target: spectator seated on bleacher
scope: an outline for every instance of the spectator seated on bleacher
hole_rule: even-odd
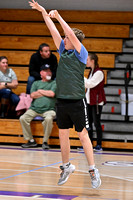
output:
[[[29,94],[30,94],[30,90],[33,82],[36,80],[41,80],[40,73],[40,69],[42,65],[46,64],[50,65],[50,69],[52,72],[52,78],[50,79],[54,80],[56,76],[57,64],[57,59],[55,55],[50,51],[50,48],[48,44],[44,43],[40,45],[38,51],[32,55],[30,60],[29,67],[29,72],[30,76],[28,77],[26,93]]]
[[[43,117],[42,126],[43,124],[44,135],[42,147],[44,149],[49,149],[48,140],[52,130],[53,126],[53,119],[54,119],[56,115],[55,110],[55,100],[56,82],[55,80],[51,80],[52,74],[51,69],[50,71],[50,66],[46,64],[41,67],[40,75],[41,75],[42,80],[35,81],[32,85],[31,90],[31,98],[34,100],[32,100],[30,108],[20,117],[20,122],[21,124],[24,137],[25,140],[29,140],[28,141],[27,143],[22,145],[23,148],[37,147],[37,144],[33,138],[31,131],[30,124],[30,123],[34,118],[38,116]]]
[[[8,61],[7,57],[3,56],[1,56],[0,59],[0,101],[1,105],[0,110],[0,117],[2,118],[9,117],[14,118],[15,116],[15,108],[18,103],[20,99],[19,98],[16,94],[12,92],[12,89],[16,89],[18,85],[18,83],[16,75],[14,71],[10,68],[8,68]]]

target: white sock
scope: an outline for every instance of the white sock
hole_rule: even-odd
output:
[[[34,142],[34,139],[31,139],[30,142]]]
[[[94,169],[95,167],[95,165],[90,165],[89,167],[89,171]]]
[[[66,168],[67,168],[70,163],[70,162],[66,163],[63,163],[63,167]]]

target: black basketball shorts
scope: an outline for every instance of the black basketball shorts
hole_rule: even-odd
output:
[[[56,108],[57,123],[60,130],[61,129],[66,129],[73,128],[73,124],[75,126],[75,130],[78,132],[80,132],[85,128],[89,128],[89,125],[87,111],[87,106],[86,101],[85,99],[77,100],[71,100],[61,99],[57,99]]]

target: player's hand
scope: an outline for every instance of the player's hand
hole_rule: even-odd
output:
[[[41,12],[45,10],[43,7],[33,0],[31,1],[33,2],[29,1],[29,3],[33,10],[34,9],[35,9]]]
[[[56,10],[51,10],[48,15],[49,15],[50,18],[56,18],[57,20],[59,13],[58,15],[58,11]]]

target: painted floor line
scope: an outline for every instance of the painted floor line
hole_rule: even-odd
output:
[[[85,187],[81,186],[83,187],[68,186],[62,185],[63,186],[58,186],[56,182],[55,185],[45,185],[41,184],[43,185],[37,184],[29,184],[19,183],[15,182],[17,183],[11,183],[7,182],[3,181],[5,182],[0,182],[0,183],[4,184],[2,183],[9,185],[14,185],[27,186],[31,186],[42,187],[57,188],[59,189],[61,187],[63,189],[78,189],[87,190],[98,191],[98,190],[102,191],[106,191],[119,192],[128,192],[133,194],[133,190],[116,189],[115,189],[105,188],[107,189],[102,188],[102,185],[100,188],[96,189],[94,189],[90,187]]]
[[[40,167],[30,170],[20,173],[6,177],[2,178],[0,178],[0,181],[6,179],[14,177],[27,173],[35,171],[43,168],[50,167],[54,165],[56,165],[62,163],[62,161],[61,161],[51,164]],[[76,158],[72,158],[69,160],[73,160]]]

